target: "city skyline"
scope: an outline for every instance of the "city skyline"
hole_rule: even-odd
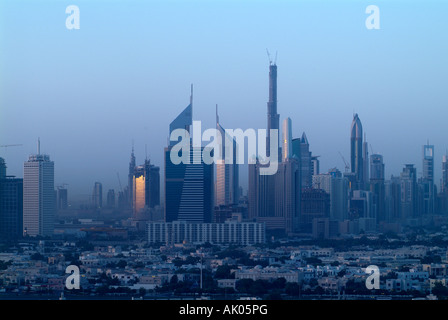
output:
[[[353,113],[358,113],[372,151],[383,156],[387,178],[400,174],[404,164],[414,163],[419,178],[422,174],[421,148],[428,140],[434,147],[434,183],[439,186],[442,175],[442,156],[446,154],[447,143],[443,141],[444,117],[448,100],[442,81],[447,68],[448,47],[436,36],[445,30],[443,16],[435,1],[425,4],[426,12],[416,3],[401,4],[378,1],[382,16],[381,30],[367,30],[364,25],[366,3],[352,4],[344,2],[319,6],[306,1],[298,3],[246,2],[193,3],[170,6],[154,0],[153,7],[143,6],[143,13],[174,11],[164,19],[175,24],[170,27],[155,17],[139,32],[140,23],[123,25],[139,9],[118,4],[110,5],[110,12],[120,14],[124,21],[101,29],[105,17],[99,2],[91,4],[80,1],[82,29],[70,31],[64,29],[65,12],[53,4],[44,3],[23,9],[10,2],[1,4],[5,26],[13,26],[15,38],[4,28],[1,43],[6,49],[1,58],[1,145],[21,143],[21,147],[0,149],[8,167],[8,174],[23,177],[23,163],[29,154],[34,153],[36,138],[41,137],[43,151],[51,156],[55,164],[55,187],[67,183],[70,199],[83,198],[82,194],[91,194],[93,182],[98,181],[107,189],[119,190],[117,172],[125,179],[133,139],[137,158],[144,159],[147,144],[150,161],[163,170],[163,152],[168,136],[166,126],[188,99],[189,83],[195,84],[195,120],[201,120],[207,125],[202,128],[213,128],[216,102],[220,107],[220,117],[228,128],[266,128],[265,112],[268,88],[266,47],[274,54],[278,50],[278,113],[281,121],[288,117],[292,119],[292,138],[298,138],[306,131],[312,153],[320,156],[321,173],[335,167],[343,172],[344,164],[338,152],[350,159],[349,128]],[[120,57],[132,57],[116,47],[124,41],[132,48],[138,63],[146,61],[142,70],[136,69],[136,64]],[[189,13],[200,19],[184,30],[179,29],[176,19],[182,13]],[[223,30],[227,17],[211,21],[219,12],[235,14],[236,26]],[[137,37],[146,34],[157,38],[159,46],[152,47]],[[262,24],[266,17],[285,15],[285,19],[269,26]],[[247,170],[240,170],[240,183],[247,191]],[[205,22],[211,23],[205,37],[197,33]],[[47,21],[29,15],[37,12],[46,12]],[[164,25],[163,32],[158,37],[150,28]],[[37,66],[31,52],[43,59],[41,66]],[[21,52],[21,61],[13,55],[24,48],[31,53]],[[36,75],[45,75],[41,84],[35,83]],[[413,27],[410,17],[418,18],[418,28]],[[95,71],[87,82],[86,74],[93,66]],[[96,38],[108,49],[102,49],[93,42]],[[243,22],[249,11],[254,13],[249,22]],[[94,51],[90,59],[86,57],[88,47]],[[52,86],[61,90],[52,94],[48,91]],[[204,43],[217,44],[213,51]],[[44,46],[36,46],[36,40],[43,40]],[[399,49],[392,42],[399,37]],[[216,38],[227,39],[233,46]],[[241,117],[233,117],[237,109]],[[239,49],[245,39],[251,39]]]

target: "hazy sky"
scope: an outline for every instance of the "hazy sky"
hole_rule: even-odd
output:
[[[55,161],[56,186],[67,182],[70,197],[88,199],[95,181],[103,182],[104,193],[110,188],[119,189],[117,171],[124,187],[127,182],[128,163],[133,139],[138,165],[144,161],[146,144],[150,161],[160,166],[163,180],[163,149],[167,144],[169,123],[189,104],[190,84],[194,84],[194,120],[203,120],[203,129],[214,126],[215,104],[219,105],[221,123],[226,128],[265,128],[268,96],[268,47],[273,58],[278,51],[278,110],[281,120],[291,116],[294,138],[306,132],[314,155],[320,155],[322,173],[333,167],[345,170],[339,151],[349,160],[349,138],[353,112],[358,113],[373,151],[384,155],[387,176],[400,174],[404,163],[414,163],[421,174],[422,146],[428,141],[435,146],[436,183],[441,178],[441,160],[448,147],[448,86],[448,1],[369,0],[331,1],[225,0],[93,1],[32,1],[0,0],[0,145],[24,144],[20,147],[0,148],[0,156],[6,159],[9,174],[23,177],[23,163],[36,149],[37,137],[41,138],[41,150]],[[368,30],[365,25],[367,6],[374,4],[380,8],[380,30]],[[67,30],[65,8],[73,4],[80,8],[80,30]],[[241,184],[247,188],[246,171],[242,170]]]

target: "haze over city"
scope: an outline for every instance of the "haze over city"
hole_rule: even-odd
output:
[[[117,172],[125,183],[133,140],[138,164],[143,163],[146,151],[152,163],[163,168],[163,148],[167,146],[169,123],[189,104],[190,84],[194,83],[194,104],[193,119],[202,121],[203,129],[215,127],[215,104],[219,105],[221,123],[227,128],[266,128],[266,103],[268,99],[268,60],[266,47],[278,66],[278,111],[281,120],[291,117],[293,138],[299,137],[306,132],[313,155],[319,155],[322,173],[334,167],[344,172],[344,163],[339,152],[348,160],[350,152],[350,127],[354,113],[358,113],[372,150],[384,156],[386,176],[399,175],[405,163],[414,163],[420,176],[422,164],[422,146],[428,142],[435,146],[435,183],[439,185],[442,158],[448,147],[446,139],[448,54],[446,4],[435,0],[422,3],[403,1],[374,1],[381,11],[381,30],[368,30],[365,26],[367,1],[346,1],[335,3],[316,1],[133,1],[126,2],[76,1],[80,9],[81,25],[80,30],[66,30],[65,23],[67,2],[2,1],[0,8],[0,145],[23,144],[19,147],[1,148],[0,155],[6,161],[9,175],[23,177],[23,162],[37,150],[37,138],[41,139],[41,151],[50,155],[55,164],[55,185],[68,184],[70,200],[87,200],[95,181],[101,181],[106,189],[119,190]],[[247,190],[247,170],[240,170],[240,184]]]

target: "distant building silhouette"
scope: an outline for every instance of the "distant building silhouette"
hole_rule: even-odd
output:
[[[68,207],[68,191],[66,188],[62,187],[58,187],[57,190],[57,209],[60,210],[66,210]]]
[[[101,209],[103,206],[103,197],[102,184],[99,182],[95,182],[92,195],[92,206],[96,209]]]
[[[0,157],[0,179],[4,179],[6,176],[6,164],[4,159]]]
[[[313,230],[313,219],[329,218],[330,214],[330,195],[322,189],[307,188],[302,190],[301,197],[300,227],[300,232],[303,233],[312,234]]]
[[[342,221],[348,218],[348,180],[344,177],[343,177],[341,172],[335,168],[330,169],[328,173],[324,174],[313,175],[313,189],[321,189],[330,195],[330,211],[329,218],[333,220]]]
[[[377,222],[378,223],[387,221],[386,213],[385,200],[386,195],[385,194],[385,166],[383,160],[383,156],[378,154],[372,154],[370,157],[370,190],[374,196],[374,203],[376,212]]]
[[[115,195],[115,190],[113,189],[109,189],[107,193],[107,198],[106,203],[108,208],[115,208],[116,204]]]
[[[447,154],[443,156],[442,163],[442,172],[441,191],[443,193],[448,194],[448,151]]]
[[[434,214],[435,197],[434,174],[434,146],[428,144],[423,146],[423,175],[421,183],[423,191],[423,214]]]
[[[401,189],[401,220],[403,223],[410,219],[416,218],[418,213],[418,194],[417,177],[417,173],[416,169],[413,164],[406,164],[404,169],[400,176],[401,182],[400,191]]]
[[[132,211],[135,209],[133,208],[134,200],[133,202],[134,196],[134,172],[136,165],[136,159],[134,153],[134,146],[132,146],[132,150],[129,164],[128,175],[128,183],[127,194],[127,198],[123,197],[122,200],[124,202],[128,202],[128,204]]]

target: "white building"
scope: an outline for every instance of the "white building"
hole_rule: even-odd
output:
[[[284,278],[288,282],[298,283],[300,279],[298,271],[283,270],[279,270],[275,268],[268,268],[270,267],[264,268],[255,267],[252,269],[239,270],[235,272],[235,280],[247,279],[251,279],[254,281],[260,280],[273,281],[280,278]]]
[[[28,161],[24,162],[24,179],[23,202],[23,229],[24,235],[33,236],[53,236],[54,230],[55,208],[56,210],[54,183],[54,162],[50,160],[49,155],[41,155],[39,149],[38,154],[30,156]]]
[[[176,221],[172,222],[151,222],[147,224],[148,243],[158,243],[175,244],[187,242],[190,243],[204,243],[208,242],[214,244],[228,244],[251,245],[265,242],[265,225],[261,223],[229,221],[224,223],[191,223],[183,221]]]

